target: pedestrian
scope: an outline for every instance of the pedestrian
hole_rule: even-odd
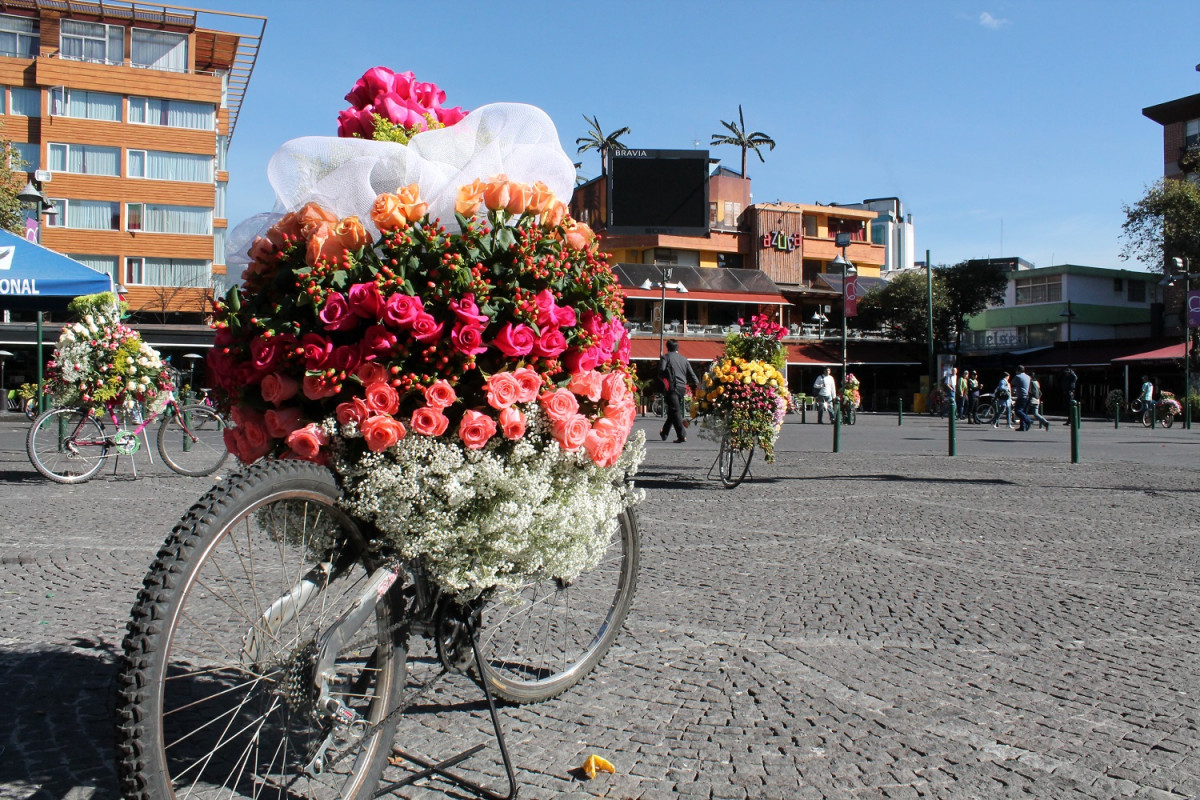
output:
[[[698,387],[699,381],[689,362],[678,351],[678,341],[670,338],[666,343],[667,351],[660,360],[658,368],[658,376],[665,396],[666,420],[660,431],[660,438],[665,441],[672,427],[676,433],[675,443],[686,442],[683,413],[683,406],[688,388],[694,389]]]
[[[1154,403],[1154,384],[1148,376],[1142,375],[1142,384],[1139,397],[1143,411],[1150,409]]]
[[[1003,372],[1001,378],[993,392],[993,396],[997,406],[997,412],[993,425],[994,429],[998,427],[1001,412],[1005,414],[1009,429],[1013,429],[1012,418],[1011,389],[1008,372]]]
[[[967,389],[969,370],[965,370],[957,376],[956,390],[956,414],[958,419],[964,419],[967,395]]]
[[[1070,425],[1070,421],[1074,414],[1077,385],[1078,379],[1076,374],[1070,366],[1064,372],[1064,388],[1066,396],[1068,419],[1062,425]]]
[[[970,370],[967,382],[968,399],[965,412],[968,424],[977,424],[975,417],[978,408],[982,385],[976,370]]]
[[[1039,429],[1048,430],[1050,426],[1047,419],[1042,415],[1042,391],[1040,383],[1037,379],[1035,374],[1031,373],[1030,376],[1031,383],[1030,388],[1029,409],[1033,416],[1038,421]]]
[[[1031,380],[1022,365],[1018,365],[1011,382],[1012,401],[1013,411],[1018,420],[1018,426],[1017,430],[1023,432],[1028,430],[1031,426],[1031,421],[1027,413],[1031,384]]]
[[[956,404],[955,400],[957,387],[958,371],[956,367],[947,370],[943,379],[943,386],[947,401],[944,405],[940,416],[945,416],[948,414],[956,414]]]
[[[831,368],[826,367],[823,374],[819,374],[813,385],[814,393],[816,397],[816,404],[818,419],[818,424],[823,424],[823,417],[827,411],[829,414],[831,424],[833,420],[833,410],[831,406],[832,401],[836,394],[836,383],[833,377]]]

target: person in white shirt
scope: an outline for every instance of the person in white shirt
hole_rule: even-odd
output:
[[[836,385],[831,368],[826,368],[824,374],[818,376],[814,384],[814,390],[817,400],[816,405],[818,417],[818,424],[822,424],[825,413],[829,413],[831,424],[833,420],[833,412],[831,404],[836,394]]]

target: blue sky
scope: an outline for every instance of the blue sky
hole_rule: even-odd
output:
[[[606,132],[627,125],[629,146],[676,149],[704,147],[743,106],[747,128],[771,135],[778,145],[748,163],[755,201],[852,202],[898,195],[914,218],[918,260],[928,249],[937,265],[975,257],[1020,256],[1039,266],[1068,263],[1105,267],[1142,267],[1119,259],[1123,204],[1133,204],[1162,173],[1162,128],[1140,114],[1144,107],[1200,92],[1199,3],[1194,0],[967,0],[902,3],[808,0],[541,2],[408,2],[208,0],[203,8],[261,14],[270,20],[230,150],[230,224],[273,205],[264,164],[278,145],[301,135],[334,135],[344,96],[364,70],[381,64],[442,86],[449,104],[469,108],[500,101],[532,103],[544,109],[556,123],[564,148],[589,179],[600,172],[596,154],[576,155],[575,139],[587,133],[583,115],[596,115]],[[740,150],[716,146],[711,154],[736,171],[740,166]]]

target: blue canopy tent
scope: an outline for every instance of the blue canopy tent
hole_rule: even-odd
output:
[[[0,310],[37,310],[37,382],[40,399],[42,384],[42,368],[45,361],[42,322],[42,311],[65,310],[69,302],[77,296],[110,291],[114,288],[109,276],[6,230],[0,230]]]

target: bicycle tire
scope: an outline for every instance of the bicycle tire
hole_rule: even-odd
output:
[[[856,423],[857,411],[855,407],[852,404],[847,406],[846,416],[845,420],[848,425],[853,425]]]
[[[117,748],[122,797],[143,800],[178,798],[367,798],[373,795],[390,754],[397,721],[386,719],[404,689],[406,648],[394,631],[400,601],[391,593],[339,655],[329,686],[334,695],[361,713],[367,724],[385,723],[363,742],[329,742],[334,750],[350,746],[354,752],[313,775],[302,769],[325,739],[329,715],[315,707],[313,665],[320,629],[349,608],[375,566],[356,523],[337,507],[338,487],[329,470],[304,462],[276,461],[258,464],[212,488],[186,514],[167,539],[145,579],[131,613],[118,682]],[[330,565],[326,571],[314,570],[319,561]]]
[[[1165,428],[1170,428],[1174,425],[1175,415],[1168,413],[1162,416],[1159,420],[1159,423]]]
[[[743,482],[747,474],[756,449],[752,446],[747,450],[732,447],[728,431],[722,438],[718,459],[718,471],[721,482],[725,488],[735,488]],[[841,413],[839,410],[833,413]]]
[[[1154,417],[1154,410],[1149,407],[1142,409],[1141,416],[1141,421],[1144,427],[1151,428],[1155,420]]]
[[[31,463],[40,474],[53,481],[64,484],[76,484],[86,482],[100,469],[108,451],[108,445],[103,424],[92,415],[80,409],[58,408],[44,412],[34,422],[27,433],[26,447]],[[77,438],[83,440],[85,444],[76,443]]]
[[[617,520],[617,530],[597,567],[566,583],[553,578],[534,579],[518,590],[499,593],[482,609],[478,641],[485,680],[493,693],[514,704],[540,703],[561,694],[584,679],[603,658],[619,634],[635,594],[640,563],[640,533],[633,508],[622,511]]]
[[[997,407],[992,403],[978,405],[974,415],[975,421],[979,424],[990,424],[997,418]]]
[[[177,409],[184,419],[175,414],[167,415],[158,429],[157,444],[160,455],[170,469],[185,476],[200,477],[212,474],[224,463],[229,454],[224,441],[225,420],[209,407],[198,404],[190,404]]]

